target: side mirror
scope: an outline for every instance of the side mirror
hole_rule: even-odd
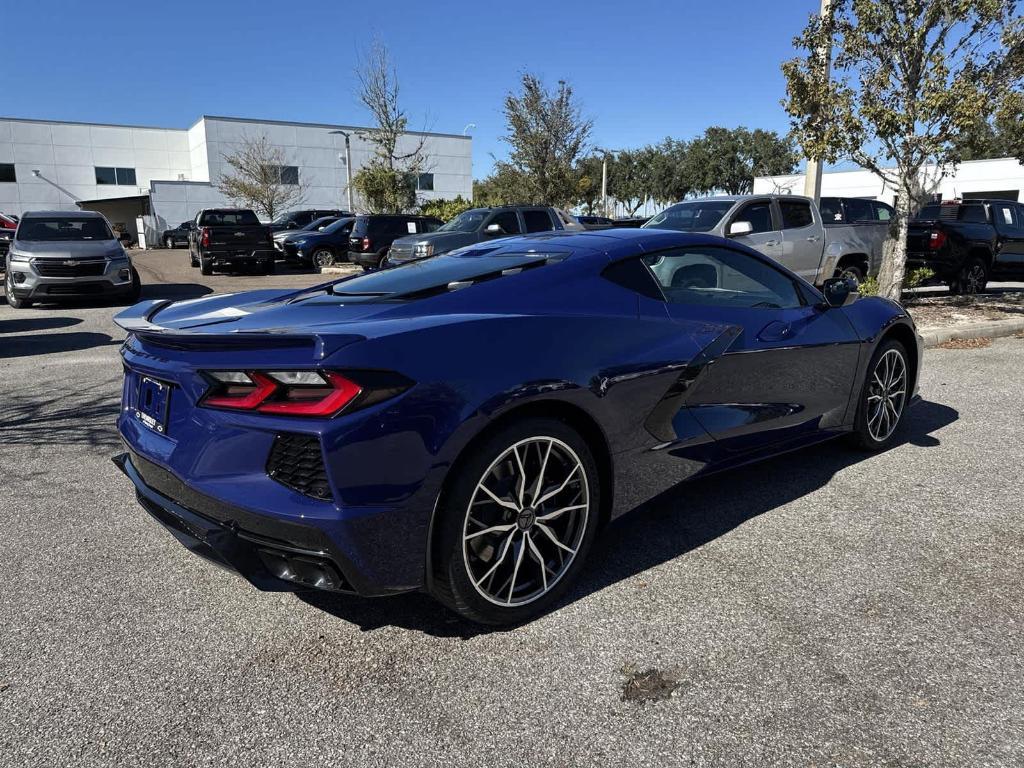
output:
[[[488,224],[485,230],[485,234],[492,236],[500,235],[505,233],[505,232],[501,225],[496,223]]]
[[[290,229],[295,229],[299,228],[299,225],[294,221],[291,221],[287,222],[286,227]]]
[[[742,236],[751,234],[753,231],[753,227],[750,221],[734,221],[729,226],[727,234],[730,237]]]
[[[826,279],[823,284],[822,291],[827,307],[834,308],[848,306],[859,298],[859,285],[855,279],[838,277]]]

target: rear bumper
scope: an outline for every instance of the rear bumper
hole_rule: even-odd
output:
[[[376,268],[378,265],[378,257],[376,252],[364,252],[348,251],[348,260],[351,262],[367,268]]]
[[[254,514],[191,490],[168,472],[131,451],[114,457],[113,461],[132,482],[140,505],[190,551],[241,576],[256,588],[266,591],[299,591],[311,589],[337,592],[375,594],[373,589],[358,590],[348,576],[354,568],[318,528],[278,520]]]
[[[209,263],[214,267],[262,263],[276,261],[278,252],[272,248],[266,248],[238,253],[224,252],[202,253],[201,258]]]

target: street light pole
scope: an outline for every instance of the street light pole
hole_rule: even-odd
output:
[[[351,163],[350,140],[350,133],[340,130],[334,130],[329,133],[344,136],[345,142],[345,156],[346,178],[347,209],[350,213],[354,212],[351,184]]]
[[[822,165],[820,158],[808,158],[806,168],[805,176],[804,195],[813,198],[817,204],[821,201]],[[831,38],[828,43],[816,52],[822,70],[819,74],[823,82],[828,80],[830,76]],[[820,17],[823,21],[829,17],[831,13],[832,0],[821,0],[820,11]]]
[[[607,152],[604,152],[602,159],[602,177],[601,188],[602,210],[604,216],[608,218],[607,191]]]

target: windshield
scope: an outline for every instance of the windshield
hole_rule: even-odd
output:
[[[439,232],[472,232],[478,230],[489,213],[488,209],[472,209],[462,213],[436,230]]]
[[[642,228],[668,229],[689,232],[707,232],[714,228],[728,211],[735,205],[735,201],[693,201],[675,205],[658,214],[645,224]]]
[[[32,217],[23,220],[17,234],[18,240],[31,241],[79,241],[110,240],[114,238],[105,220],[97,218]]]
[[[337,221],[337,217],[331,216],[319,218],[313,221],[307,225],[301,228],[301,231],[317,231],[320,227],[325,227]]]
[[[328,233],[334,233],[351,226],[354,221],[354,218],[349,217],[345,218],[340,218],[336,220],[324,229],[323,232]]]

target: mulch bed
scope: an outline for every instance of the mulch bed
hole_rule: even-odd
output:
[[[973,323],[1024,318],[1024,292],[1009,292],[970,296],[938,296],[932,297],[904,296],[904,305],[920,329],[946,328]]]
[[[992,346],[992,339],[987,337],[979,337],[981,338],[957,339],[952,339],[938,345],[938,348],[956,350],[986,348]]]

